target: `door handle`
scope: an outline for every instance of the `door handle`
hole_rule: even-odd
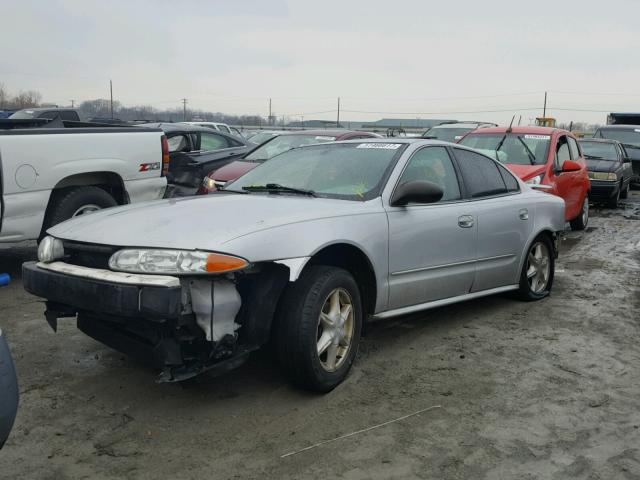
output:
[[[458,218],[458,225],[462,228],[469,228],[473,227],[474,223],[474,219],[472,215],[463,215],[459,217]]]
[[[528,220],[529,217],[528,210],[529,209],[523,208],[519,210],[519,218],[522,220]]]

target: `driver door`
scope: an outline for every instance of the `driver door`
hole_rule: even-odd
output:
[[[446,147],[428,146],[415,152],[407,163],[397,185],[413,180],[424,180],[436,183],[444,189],[444,196],[439,202],[430,204],[410,204],[406,206],[386,206],[389,225],[389,310],[428,302],[469,293],[474,278],[475,250],[477,227],[473,212],[468,202],[464,201],[457,173]]]

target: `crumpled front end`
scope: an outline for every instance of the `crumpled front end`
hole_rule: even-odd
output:
[[[46,299],[46,319],[55,331],[59,319],[67,317],[76,318],[80,330],[104,344],[162,370],[159,381],[179,381],[209,370],[225,371],[242,363],[250,353],[267,341],[277,301],[288,280],[288,270],[286,266],[269,263],[253,265],[247,270],[216,275],[191,275],[182,276],[139,274],[111,271],[105,261],[117,250],[112,247],[65,242],[65,258],[57,261],[24,263],[23,280],[26,291]]]

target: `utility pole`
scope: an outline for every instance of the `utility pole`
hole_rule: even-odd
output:
[[[71,104],[71,108],[74,108],[74,100],[72,99],[70,100]]]
[[[186,111],[187,99],[185,98],[182,99],[183,107],[183,121],[186,121]]]
[[[340,124],[340,97],[338,97],[337,100],[337,116],[336,127],[339,128]]]
[[[111,119],[113,119],[113,93],[112,84],[112,80],[110,80],[110,109]]]
[[[269,98],[269,111],[268,120],[268,124],[271,125],[272,121],[272,100],[273,99]]]
[[[546,118],[546,114],[547,98],[547,93],[545,90],[544,102],[543,113],[543,117]]]

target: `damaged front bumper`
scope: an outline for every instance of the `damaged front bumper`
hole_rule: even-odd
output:
[[[245,295],[254,295],[256,277],[266,280],[273,277],[266,287],[275,285],[283,287],[287,279],[286,269],[278,270],[276,275],[267,275],[272,269],[266,269],[251,276],[252,280],[240,286],[234,276],[199,278],[183,278],[155,275],[137,275],[68,264],[63,262],[43,263],[28,262],[23,265],[23,283],[27,291],[46,300],[46,319],[55,331],[59,317],[77,317],[78,328],[86,334],[107,345],[162,370],[159,381],[176,381],[188,378],[207,370],[225,371],[236,367],[246,359],[249,353],[266,341],[265,330],[257,324],[261,313],[272,315],[275,308],[275,302],[260,303],[260,294],[256,295],[255,307],[266,307],[260,312],[244,304],[239,291],[244,291]],[[246,332],[237,333],[241,326]],[[241,318],[244,324],[235,322]]]

